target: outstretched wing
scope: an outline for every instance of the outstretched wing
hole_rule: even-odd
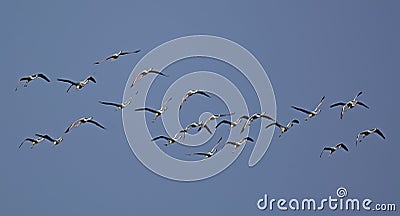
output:
[[[154,109],[148,108],[138,108],[134,110],[137,111],[148,111],[154,113],[159,113],[159,111]]]
[[[324,151],[331,151],[331,148],[329,147],[324,147],[321,152],[320,155],[320,159],[322,156]]]
[[[319,110],[318,109],[323,103],[325,99],[325,96],[323,96],[319,103],[314,110],[315,111]]]
[[[50,79],[43,74],[41,73],[39,74],[37,74],[37,76],[43,79],[48,82],[50,82]]]
[[[101,60],[94,63],[95,64],[99,64],[104,62],[114,57],[113,56],[112,54],[111,56],[109,56]]]
[[[381,130],[380,130],[376,128],[375,130],[375,134],[376,133],[384,139],[385,139],[385,137]]]
[[[359,91],[353,100],[356,101],[358,97],[362,94],[361,90],[360,93]]]
[[[200,130],[203,126],[211,135],[212,133],[212,132],[208,126],[206,125],[204,125],[199,128]]]
[[[26,138],[26,140],[25,138],[23,142],[21,142],[21,144],[19,146],[20,149],[23,144],[24,143],[27,141],[34,142],[35,142],[35,140],[31,138]]]
[[[172,139],[171,138],[164,136],[158,136],[152,139],[151,140],[151,141],[155,141],[160,139],[164,139],[168,141],[168,140]]]
[[[222,140],[222,137],[220,137],[217,142],[213,147],[210,152],[212,152],[216,151],[217,148],[220,144]]]
[[[358,104],[368,109],[370,108],[367,106],[367,105],[360,101],[357,101],[357,105]]]
[[[269,124],[264,128],[268,128],[272,126],[276,126],[280,127],[280,125],[276,122],[274,122]]]
[[[331,107],[329,108],[332,108],[338,106],[343,106],[347,103],[342,102],[338,102],[329,106]]]
[[[242,139],[245,140],[253,142],[255,141],[250,137],[246,137]]]
[[[133,81],[130,87],[132,88],[135,84],[142,76],[141,72],[140,74],[137,75]]]
[[[299,120],[295,119],[290,122],[292,125],[294,123],[299,124],[300,123]]]
[[[238,146],[238,143],[236,142],[229,141],[225,143],[224,146],[225,146],[229,144],[233,145],[234,146]]]
[[[180,111],[184,103],[187,99],[189,96],[187,92],[182,98],[181,101],[179,108]]]
[[[149,73],[153,73],[156,74],[167,77],[168,76],[159,71],[151,70],[150,69]]]
[[[40,134],[36,134],[34,135],[45,139],[52,142],[55,140],[48,135],[46,134],[44,135]]]
[[[96,83],[96,79],[95,81],[94,77],[90,76],[88,77],[84,80],[93,81],[91,82]]]
[[[294,109],[300,111],[307,114],[312,114],[312,112],[299,107],[294,106],[290,106]]]
[[[264,114],[260,116],[263,118],[265,118],[272,121],[274,121],[276,120],[271,117]]]
[[[223,120],[219,122],[216,126],[217,129],[221,124],[229,124],[230,126],[234,125],[234,123],[230,121],[226,120]]]
[[[68,83],[72,85],[77,85],[77,83],[73,81],[65,79],[62,79],[61,78],[57,79],[58,81]]]
[[[105,129],[105,127],[99,123],[93,120],[88,120],[90,121],[86,121],[93,124],[103,129]]]
[[[209,156],[211,155],[207,152],[197,152],[193,153],[193,155],[198,155],[205,156]]]
[[[104,105],[109,105],[113,106],[118,107],[121,105],[116,103],[110,102],[99,101],[99,103],[103,104]]]
[[[251,122],[250,119],[248,119],[243,126],[240,132],[241,133],[243,133],[245,129],[249,126]]]
[[[210,95],[209,95],[203,91],[198,90],[198,92],[197,90],[195,94],[199,94],[210,98]]]
[[[164,102],[162,105],[162,108],[165,108],[168,103],[172,100],[172,97],[169,98],[165,101]]]
[[[120,56],[121,55],[124,55],[137,53],[141,51],[142,50],[134,50],[136,51],[131,51],[127,52],[129,51],[125,52],[121,52]]]
[[[23,77],[18,80],[20,81],[25,81],[29,80],[29,77]]]
[[[348,151],[349,150],[347,146],[343,143],[340,143],[336,145],[336,148],[342,148],[346,151]]]
[[[77,120],[75,121],[66,129],[64,133],[68,133],[71,129],[80,125],[80,120]]]

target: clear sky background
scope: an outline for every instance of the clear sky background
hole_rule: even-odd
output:
[[[0,215],[183,215],[264,215],[269,214],[310,215],[316,212],[301,212],[258,211],[255,203],[265,193],[274,198],[323,198],[336,195],[336,188],[346,186],[350,197],[368,198],[381,203],[395,203],[400,207],[399,138],[396,133],[398,117],[397,100],[400,63],[400,3],[396,1],[341,1],[255,1],[238,3],[230,1],[161,1],[157,2],[115,1],[10,1],[3,3],[0,12],[2,26],[0,59],[3,83],[0,87],[2,100],[1,117],[3,123],[0,150]],[[171,39],[196,34],[216,35],[232,40],[248,49],[260,62],[267,72],[275,91],[278,121],[286,122],[294,118],[301,119],[305,116],[289,107],[295,105],[312,109],[325,94],[326,100],[319,116],[291,130],[281,138],[276,134],[264,158],[252,169],[247,164],[251,149],[250,144],[229,168],[211,179],[187,183],[165,179],[148,170],[134,156],[124,135],[121,113],[99,104],[97,100],[120,101],[129,75],[137,61],[153,48]],[[47,133],[54,136],[60,135],[71,122],[80,117],[92,116],[108,128],[104,131],[86,125],[74,130],[59,146],[52,149],[48,143],[41,143],[32,150],[27,145],[17,149],[22,140],[37,133]],[[227,65],[199,59],[193,59],[172,65],[182,71],[230,69]],[[339,119],[340,108],[329,109],[330,103],[352,99],[359,90],[365,92],[359,99],[371,106],[369,110],[358,107],[346,113],[343,120]],[[66,94],[67,84],[55,82],[57,78],[80,80],[94,73],[98,83],[88,85],[81,92]],[[143,49],[141,53],[121,58],[117,62],[94,66],[94,62],[120,49],[125,50]],[[14,91],[18,78],[42,71],[53,81],[48,83],[35,80],[26,88]],[[356,147],[354,142],[358,131],[375,127],[381,128],[388,139],[383,140],[373,134]],[[350,147],[350,153],[336,152],[330,159],[318,157],[322,147],[335,145],[342,141]],[[360,212],[325,211],[317,214],[359,215]],[[193,99],[191,106],[202,105],[204,101]],[[397,215],[387,211],[378,215]],[[377,212],[362,212],[363,215],[372,215]],[[183,124],[191,121],[182,117]]]

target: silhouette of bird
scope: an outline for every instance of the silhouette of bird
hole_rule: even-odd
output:
[[[138,92],[137,91],[135,95],[130,97],[122,103],[107,102],[103,101],[100,101],[98,102],[104,105],[107,105],[116,107],[116,110],[115,111],[121,110],[125,108],[129,105],[130,105],[132,100],[133,100],[134,96],[137,95]]]
[[[371,129],[362,131],[357,135],[356,144],[360,142],[367,136],[374,133],[378,134],[381,138],[385,139],[385,137],[381,130],[378,129],[378,128],[375,128]]]
[[[50,82],[50,79],[47,77],[42,73],[37,73],[39,74],[35,74],[20,78],[17,85],[15,89],[16,92],[18,88],[18,84],[23,81],[25,81],[25,83],[24,83],[23,87],[27,87],[28,85],[31,81],[37,79],[35,78],[40,78],[48,82]]]
[[[243,133],[246,128],[255,120],[259,118],[265,118],[272,121],[276,121],[274,119],[266,115],[266,112],[263,112],[259,114],[256,113],[251,116],[247,119],[240,132],[241,133]]]
[[[266,126],[265,128],[269,128],[271,126],[277,126],[281,131],[280,135],[279,136],[280,138],[283,134],[283,133],[287,132],[294,124],[299,124],[300,122],[296,119],[295,119],[291,121],[285,126],[277,122],[274,122]]]
[[[219,122],[216,126],[217,129],[220,125],[225,124],[229,124],[230,126],[230,128],[236,127],[237,125],[241,123],[243,119],[247,119],[246,120],[250,118],[249,116],[245,115],[242,116],[236,120],[232,122],[232,121],[227,120],[223,120]]]
[[[190,90],[186,93],[185,94],[182,98],[179,108],[180,111],[184,103],[187,99],[193,95],[197,94],[205,96],[209,98],[211,98],[209,97],[211,96],[204,91],[200,90],[196,89],[198,90]]]
[[[27,138],[23,140],[25,141],[21,142],[21,144],[19,146],[20,149],[21,147],[24,143],[28,141],[31,142],[32,146],[31,144],[31,149],[37,144],[43,141],[44,139],[45,138],[40,137],[36,139],[32,138]]]
[[[95,125],[103,129],[104,129],[106,128],[99,123],[93,120],[93,117],[86,117],[88,118],[83,117],[75,121],[68,127],[64,133],[68,133],[72,128],[80,126],[82,124],[86,123],[90,123]]]
[[[154,109],[145,107],[143,108],[138,108],[134,110],[137,111],[148,111],[154,113],[155,115],[154,120],[153,118],[152,122],[155,122],[157,118],[161,115],[168,109],[167,104],[168,102],[172,100],[172,98],[170,98],[164,102],[159,110]]]
[[[237,142],[229,141],[225,143],[223,147],[227,146],[225,145],[229,145],[229,144],[234,146],[234,149],[231,151],[233,152],[239,147],[247,141],[255,142],[254,141],[251,137],[245,137],[243,138]]]
[[[216,144],[213,147],[209,152],[196,152],[192,154],[187,154],[190,155],[197,155],[204,156],[204,158],[209,158],[213,156],[217,151],[217,147],[220,145],[222,138],[223,137],[220,137]]]
[[[186,127],[186,128],[179,131],[174,135],[177,136],[177,134],[181,134],[182,132],[183,136],[183,139],[185,139],[187,132],[193,128],[198,128],[196,127],[200,128],[198,130],[199,132],[201,128],[205,128],[211,135],[212,133],[212,132],[209,127],[205,124],[203,123],[205,122],[194,122],[190,124]]]
[[[45,139],[53,143],[53,146],[55,146],[62,142],[64,140],[62,139],[64,138],[60,137],[56,139],[53,138],[46,134],[42,135],[43,134],[34,134],[37,136]]]
[[[62,78],[57,79],[58,81],[63,82],[70,84],[69,89],[68,87],[67,92],[69,92],[69,91],[73,85],[74,87],[75,85],[75,89],[76,91],[79,90],[85,86],[90,82],[88,81],[93,81],[91,82],[96,83],[96,81],[93,76],[88,76],[88,77],[81,81],[77,82],[66,79],[60,79]]]
[[[332,108],[338,106],[342,106],[341,112],[340,115],[340,119],[342,119],[344,114],[347,110],[349,110],[353,108],[357,105],[360,105],[368,109],[370,108],[362,102],[360,101],[358,101],[358,97],[362,94],[362,92],[358,92],[354,99],[345,103],[343,102],[338,102],[331,105],[330,108]]]
[[[163,136],[158,136],[152,139],[151,141],[155,141],[161,139],[163,139],[167,141],[168,142],[163,145],[167,146],[171,144],[179,141],[182,137],[182,136],[172,138],[170,137],[165,136],[161,135]]]
[[[111,59],[111,62],[113,62],[121,56],[130,54],[134,54],[139,52],[142,50],[137,50],[130,52],[120,50],[119,52],[118,50],[118,52],[111,55],[101,60],[94,63],[95,64],[99,64],[106,61]]]
[[[219,119],[219,118],[229,116],[234,115],[234,111],[233,113],[221,114],[214,114],[212,115],[203,122],[203,125],[206,126],[207,126],[207,124],[211,121]],[[205,127],[199,127],[198,131],[199,131],[203,128]]]
[[[152,73],[163,76],[167,77],[168,76],[159,71],[154,70],[153,68],[149,68],[149,69],[144,70],[136,76],[132,83],[130,87],[132,88],[138,80],[142,79],[142,78],[150,73]]]
[[[308,114],[308,115],[304,120],[306,121],[315,116],[321,112],[321,108],[320,110],[319,108],[322,104],[325,98],[325,96],[323,96],[319,103],[315,108],[315,109],[311,111],[298,107],[294,106],[290,106],[294,109],[302,112]]]
[[[337,150],[341,148],[342,148],[346,151],[348,151],[348,150],[347,146],[343,143],[340,143],[335,146],[333,147],[324,147],[322,151],[321,152],[320,156],[321,158],[324,151],[329,151],[329,153],[328,157],[329,157]]]

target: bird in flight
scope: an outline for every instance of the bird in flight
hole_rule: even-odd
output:
[[[153,122],[155,122],[157,118],[161,115],[168,109],[167,104],[168,102],[172,100],[172,98],[170,98],[164,102],[159,110],[154,109],[145,107],[143,108],[138,108],[134,110],[137,111],[148,111],[154,113],[155,115],[152,121]]]
[[[24,140],[19,146],[20,149],[21,147],[24,143],[28,141],[31,142],[32,146],[31,144],[31,148],[32,150],[34,146],[39,143],[43,141],[44,139],[45,138],[40,137],[36,139],[32,138],[28,138],[24,139]]]
[[[142,78],[150,73],[154,73],[155,74],[167,77],[168,76],[159,71],[154,70],[153,68],[149,68],[149,69],[144,70],[135,77],[130,87],[132,88],[138,80],[142,79]]]
[[[129,51],[123,51],[122,50],[118,51],[118,52],[111,55],[101,60],[94,63],[95,64],[99,64],[106,61],[111,59],[111,62],[113,62],[121,56],[130,54],[134,54],[139,52],[142,50]]]
[[[311,111],[298,107],[294,106],[290,106],[294,109],[302,112],[308,114],[308,115],[304,120],[306,121],[315,116],[321,112],[321,108],[320,110],[319,108],[322,104],[325,98],[325,97],[324,95],[318,104],[315,108],[315,109]]]
[[[381,138],[385,139],[385,137],[381,130],[377,128],[375,128],[371,129],[362,131],[357,135],[356,144],[360,142],[367,136],[374,133],[378,134]]]
[[[209,127],[205,124],[203,123],[205,122],[194,122],[190,124],[189,124],[185,129],[181,130],[174,135],[177,136],[177,134],[183,133],[183,139],[185,139],[187,132],[193,128],[198,128],[196,127],[200,128],[197,130],[199,131],[203,128],[205,128],[211,135],[212,133],[212,132]]]
[[[283,133],[287,132],[294,124],[299,124],[300,122],[296,119],[295,119],[291,121],[285,126],[277,122],[274,122],[266,126],[265,128],[269,128],[271,126],[277,126],[281,131],[280,135],[279,136],[280,138],[283,134]]]
[[[162,136],[158,136],[152,139],[151,141],[155,141],[161,139],[163,139],[167,141],[168,142],[163,145],[167,146],[171,144],[179,141],[182,137],[182,136],[177,137],[173,137],[173,138],[161,135]]]
[[[74,89],[77,91],[79,90],[88,84],[89,82],[90,81],[94,83],[96,83],[96,81],[93,76],[88,76],[88,77],[81,81],[77,82],[65,79],[60,79],[62,78],[57,79],[58,81],[63,82],[70,84],[69,89],[68,87],[67,92],[69,92],[69,90],[70,90],[72,86],[73,86],[77,87]]]
[[[208,152],[196,152],[192,154],[187,154],[190,155],[197,155],[204,156],[204,158],[209,158],[213,156],[217,151],[217,147],[220,145],[222,138],[221,136],[219,139],[212,149]]]
[[[182,98],[179,108],[180,111],[184,103],[187,99],[193,95],[197,94],[205,96],[209,98],[210,98],[210,95],[205,92],[206,91],[200,90],[196,89],[198,90],[189,90]]]
[[[235,150],[247,141],[255,142],[254,141],[251,137],[245,137],[243,138],[237,142],[229,141],[225,143],[223,147],[227,146],[225,145],[229,145],[229,144],[234,146],[234,150],[233,148],[232,152],[235,152]]]
[[[99,101],[100,104],[112,106],[116,107],[116,110],[115,111],[121,110],[125,108],[129,105],[130,105],[132,100],[133,100],[134,96],[137,95],[138,92],[136,92],[135,95],[130,97],[122,103],[118,103],[102,101]]]
[[[252,122],[257,119],[261,118],[265,118],[272,121],[276,121],[274,119],[266,115],[266,112],[263,112],[259,114],[257,113],[254,114],[247,119],[240,132],[241,133],[243,133],[246,128],[249,127]]]
[[[343,148],[347,153],[348,149],[347,147],[344,143],[340,143],[335,146],[333,147],[324,147],[322,151],[321,152],[320,156],[321,158],[324,151],[329,151],[329,153],[328,157],[329,157],[337,150],[341,148]]]
[[[246,120],[250,118],[249,116],[245,115],[242,116],[236,120],[232,122],[232,121],[227,120],[223,120],[219,122],[216,126],[217,129],[220,125],[224,124],[226,124],[230,125],[230,128],[236,127],[237,125],[241,123],[243,119],[247,119]]]
[[[353,108],[357,105],[360,105],[368,109],[370,108],[365,104],[362,102],[358,100],[358,98],[362,93],[363,92],[358,92],[354,99],[345,103],[343,102],[338,102],[334,104],[333,104],[329,107],[332,108],[338,106],[342,106],[341,112],[340,115],[340,119],[342,119],[344,114],[347,110],[349,110]]]
[[[205,126],[201,127],[199,127],[198,131],[199,131],[203,128],[205,128],[203,127],[208,125],[207,124],[211,121],[216,120],[222,117],[230,116],[235,114],[234,111],[233,113],[219,114],[214,114],[212,115],[208,118],[202,123]]]
[[[48,82],[50,82],[50,79],[47,77],[42,73],[37,73],[39,74],[35,74],[20,78],[18,82],[17,87],[15,89],[16,92],[18,89],[18,84],[23,81],[25,81],[24,85],[23,86],[23,87],[27,87],[29,83],[33,80],[37,78],[40,78]]]
[[[86,123],[90,123],[95,125],[103,129],[104,129],[106,128],[99,123],[93,120],[93,117],[88,117],[86,118],[84,117],[81,118],[75,121],[66,129],[64,133],[67,133],[72,130],[72,128],[80,126],[82,124]]]
[[[46,134],[45,135],[39,134],[34,134],[37,136],[45,139],[53,143],[53,146],[55,146],[62,142],[64,140],[62,139],[64,138],[60,137],[56,139],[53,138]]]

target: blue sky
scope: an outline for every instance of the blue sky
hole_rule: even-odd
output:
[[[70,1],[66,2],[42,1],[4,2],[0,15],[3,23],[2,48],[0,52],[3,83],[0,88],[3,101],[2,114],[3,123],[0,156],[0,215],[7,215],[111,215],[153,214],[180,215],[203,215],[204,211],[234,215],[259,215],[270,214],[309,215],[315,212],[260,212],[256,207],[256,201],[265,193],[276,198],[309,197],[322,198],[335,194],[338,187],[345,186],[352,197],[368,197],[377,202],[400,204],[398,164],[399,139],[396,133],[397,108],[399,104],[396,100],[400,53],[399,1],[262,1],[235,3],[228,1],[205,1],[197,2],[177,1],[161,2],[105,1]],[[303,119],[303,115],[289,107],[295,105],[311,109],[325,94],[326,100],[320,115],[308,122],[304,122],[280,138],[275,134],[270,147],[259,164],[250,169],[247,164],[252,149],[249,145],[229,168],[212,178],[206,180],[186,183],[169,180],[155,174],[142,165],[132,152],[124,134],[121,112],[114,112],[112,108],[99,105],[97,100],[120,101],[128,78],[134,66],[148,51],[174,38],[196,34],[216,35],[234,41],[249,50],[260,62],[267,72],[275,92],[278,121],[286,122],[294,118]],[[74,130],[58,147],[52,148],[46,143],[41,143],[32,150],[27,145],[18,150],[18,146],[24,138],[38,133],[61,134],[70,123],[79,117],[92,116],[108,128],[104,131],[86,125]],[[180,71],[213,70],[228,71],[229,66],[204,59],[191,59],[173,64],[170,69],[183,69]],[[339,119],[339,109],[329,109],[330,103],[352,99],[359,90],[365,93],[359,98],[371,108],[358,107],[346,113],[343,120]],[[99,83],[87,86],[79,92],[67,94],[65,84],[56,82],[56,78],[82,79],[93,73]],[[51,83],[36,81],[14,93],[15,84],[20,77],[41,71],[50,77]],[[140,54],[120,58],[117,62],[94,66],[94,62],[120,49],[125,50],[143,49]],[[379,126],[386,136],[386,141],[372,135],[357,147],[353,144],[358,131]],[[334,145],[340,142],[347,143],[350,153],[337,152],[329,159],[318,157],[322,147]],[[359,212],[331,212],[337,215],[358,215]],[[193,99],[191,106],[202,105],[204,101]],[[182,115],[183,123],[190,122],[189,116]],[[364,216],[375,212],[362,212]]]

